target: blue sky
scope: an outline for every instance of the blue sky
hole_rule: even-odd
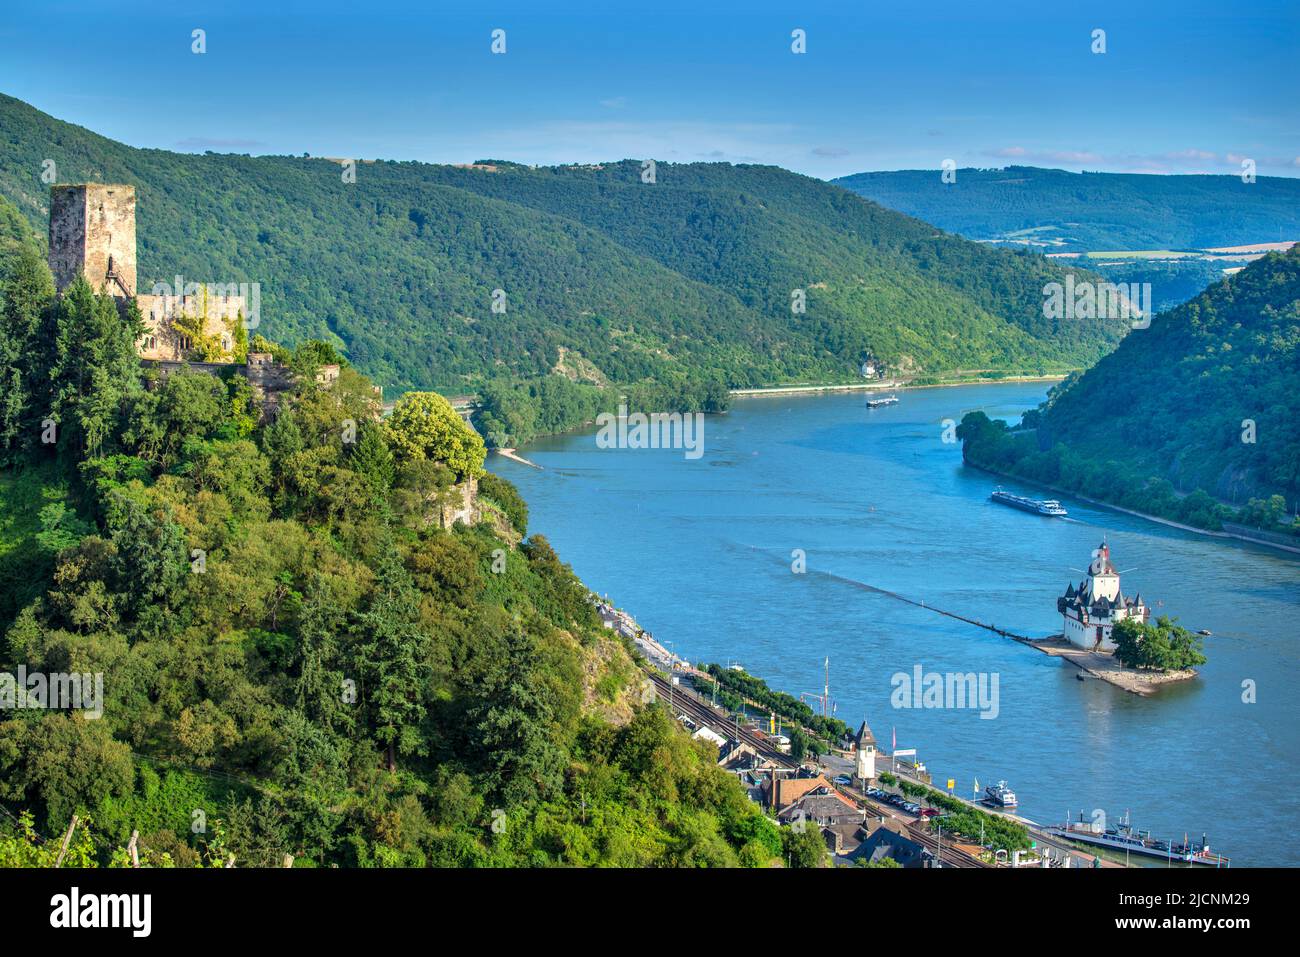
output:
[[[488,157],[544,164],[635,158],[771,163],[824,178],[872,169],[937,168],[950,157],[960,166],[1037,165],[1110,171],[1239,173],[1242,157],[1254,159],[1261,175],[1300,176],[1300,101],[1295,80],[1300,41],[1300,4],[1293,2],[1023,2],[685,3],[674,0],[610,0],[604,3],[356,2],[184,2],[8,0],[0,14],[0,89],[58,117],[132,145],[171,149],[462,162]],[[791,53],[791,30],[806,30],[807,53]],[[491,31],[506,30],[506,54],[491,53]],[[193,29],[206,30],[207,53],[191,53]],[[1106,30],[1106,53],[1090,52],[1095,28]]]

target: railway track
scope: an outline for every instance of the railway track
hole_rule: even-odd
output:
[[[986,868],[990,865],[957,848],[947,845],[940,847],[939,841],[928,831],[924,819],[913,821],[900,817],[892,806],[877,801],[861,792],[851,788],[840,788],[843,792],[865,807],[869,813],[879,816],[891,817],[903,823],[907,829],[909,836],[950,866],[969,868]]]
[[[647,672],[648,677],[655,686],[657,695],[666,700],[672,700],[674,715],[684,713],[696,721],[718,729],[725,729],[740,740],[754,748],[757,753],[784,768],[798,768],[798,763],[747,728],[737,726],[724,713],[701,701],[692,693],[678,686],[672,686],[667,679],[655,672]]]
[[[671,697],[673,716],[684,714],[693,720],[719,730],[725,730],[751,746],[762,756],[785,768],[797,768],[799,764],[747,728],[736,726],[725,713],[700,700],[691,692],[679,686],[672,686],[669,680],[656,672],[647,672],[647,676],[654,685],[658,696],[667,702]],[[881,804],[851,788],[839,789],[865,807],[871,813],[891,817],[903,822],[912,838],[949,866],[967,868],[982,868],[990,866],[966,853],[950,846],[942,846],[928,831],[923,822],[910,822],[894,814],[894,808]]]

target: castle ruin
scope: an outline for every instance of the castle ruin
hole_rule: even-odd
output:
[[[176,290],[161,283],[148,294],[139,294],[137,287],[135,188],[131,185],[87,183],[52,186],[51,193],[49,247],[49,264],[60,293],[81,272],[95,289],[107,292],[122,302],[135,298],[146,328],[136,347],[141,359],[180,362],[197,356],[207,362],[232,363],[239,331],[249,312],[247,299],[234,284],[201,284],[178,281]]]

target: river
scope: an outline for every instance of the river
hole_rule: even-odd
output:
[[[1111,824],[1129,810],[1133,825],[1168,840],[1207,833],[1212,846],[1239,865],[1300,865],[1300,849],[1292,834],[1300,785],[1300,655],[1297,650],[1300,559],[1256,546],[1205,537],[1063,497],[1070,519],[1044,519],[989,502],[998,479],[962,464],[959,443],[944,441],[944,423],[975,409],[1012,420],[1044,398],[1043,382],[906,390],[896,406],[867,411],[861,393],[737,399],[731,413],[706,417],[703,456],[692,461],[681,450],[598,449],[595,430],[537,441],[519,451],[543,470],[492,456],[488,467],[517,484],[530,505],[530,531],[543,533],[592,589],[607,594],[661,641],[692,661],[736,662],[788,693],[821,693],[824,656],[830,658],[830,689],[837,715],[853,727],[866,717],[883,749],[915,748],[940,785],[955,777],[960,795],[1005,778],[1019,796],[1021,814],[1045,824],[1101,809]],[[1076,584],[1104,536],[1126,595],[1140,593],[1156,614],[1176,615],[1187,628],[1212,630],[1199,679],[1141,698],[1094,680],[1078,681],[1073,667],[997,635],[855,586],[869,584],[1035,637],[1062,630],[1054,602],[1069,581]],[[997,678],[997,709],[892,707],[895,673],[971,673]],[[1034,488],[1004,481],[1007,489],[1042,497]],[[807,570],[796,574],[797,549]]]

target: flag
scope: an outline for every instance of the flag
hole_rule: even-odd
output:
[[[978,779],[974,779],[974,785],[973,790],[975,794],[978,794],[980,787]]]

